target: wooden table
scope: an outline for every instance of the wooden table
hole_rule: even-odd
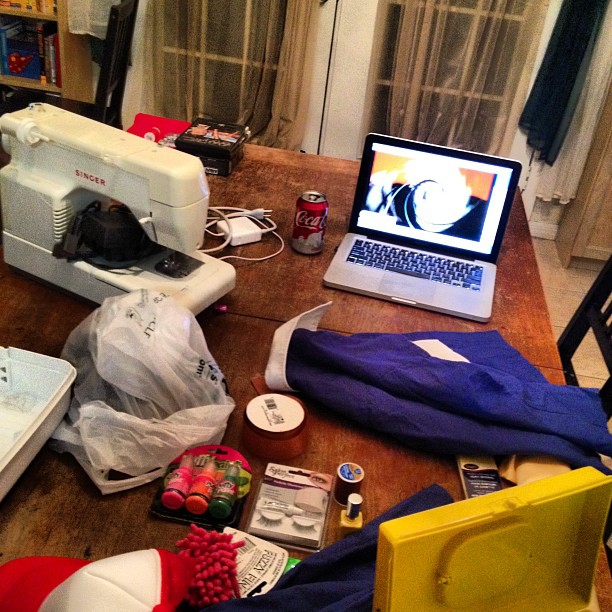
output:
[[[249,146],[246,158],[228,178],[211,177],[211,206],[235,206],[272,209],[281,236],[290,240],[296,199],[304,190],[313,189],[326,193],[330,205],[324,252],[314,256],[299,255],[288,246],[282,255],[261,264],[231,260],[238,270],[237,287],[224,301],[232,313],[285,321],[306,310],[331,300],[334,304],[321,323],[323,328],[342,332],[406,332],[418,330],[465,331],[498,330],[508,342],[536,366],[554,370],[561,368],[522,202],[517,193],[500,256],[492,319],[486,324],[469,321],[361,296],[323,286],[321,280],[348,226],[359,164],[338,159],[275,150],[273,155],[265,147]],[[278,243],[268,237],[263,244],[243,246],[237,253],[254,257],[273,252]]]
[[[197,316],[210,349],[226,377],[236,408],[230,418],[223,443],[240,449],[242,420],[245,404],[257,394],[249,379],[265,370],[272,337],[279,324],[312,307],[331,300],[333,304],[320,327],[346,333],[368,331],[407,332],[421,330],[481,331],[495,328],[555,384],[564,382],[523,208],[518,198],[514,207],[500,257],[497,292],[491,321],[485,325],[326,288],[320,280],[346,228],[358,170],[358,163],[248,145],[243,161],[229,178],[210,177],[211,206],[270,207],[281,235],[289,241],[296,197],[306,188],[326,192],[330,203],[330,221],[324,252],[310,257],[295,253],[288,245],[279,257],[260,263],[236,261],[237,287],[223,301],[229,311],[223,314],[212,308]],[[187,526],[151,516],[149,509],[159,482],[103,497],[73,458],[43,448],[0,505],[0,563],[28,555],[59,555],[95,559],[148,547],[174,549],[175,542],[186,534]],[[306,452],[291,464],[332,473],[341,461],[358,460],[367,473],[361,490],[365,498],[364,519],[370,520],[403,499],[432,484],[439,483],[458,501],[463,496],[454,458],[415,451],[334,416],[320,406],[310,403],[309,444]],[[0,262],[0,344],[58,357],[70,331],[92,311],[94,306],[9,270],[5,264]],[[612,586],[604,559],[599,561],[597,582],[601,609],[612,609]],[[276,251],[278,242],[268,235],[261,243],[232,249],[231,253],[255,257]],[[338,539],[339,505],[333,504],[325,540],[327,545]],[[267,461],[245,454],[252,465],[257,484]],[[388,473],[396,475],[394,488],[378,485]],[[243,528],[252,502],[249,498],[242,517]]]

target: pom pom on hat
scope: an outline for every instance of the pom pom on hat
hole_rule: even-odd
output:
[[[0,611],[5,612],[105,612],[109,610],[120,610],[124,612],[173,612],[187,596],[195,569],[193,559],[161,550],[148,549],[124,554],[93,562],[63,557],[28,557],[11,561],[0,567]]]
[[[190,533],[176,544],[181,550],[178,554],[183,557],[190,558],[196,562],[194,576],[189,589],[188,603],[194,608],[203,608],[221,602],[240,597],[240,589],[237,577],[237,549],[245,545],[245,540],[235,542],[231,534],[205,530],[193,524]]]

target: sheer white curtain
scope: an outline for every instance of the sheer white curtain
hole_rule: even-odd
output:
[[[370,74],[372,103],[369,129],[382,130],[393,135],[444,145],[497,154],[507,153],[511,146],[527,91],[539,40],[547,3],[539,0],[382,0],[379,6],[377,26],[379,46]]]
[[[591,145],[595,129],[612,80],[612,3],[607,8],[605,19],[594,51],[592,60],[578,105],[567,135],[558,157],[552,167],[541,162],[534,162],[540,170],[540,174],[536,193],[536,197],[543,201],[565,204],[575,198],[577,190]]]
[[[298,148],[302,138],[311,64],[312,41],[315,35],[317,0],[155,0],[149,3],[149,27],[145,28],[145,78],[152,94],[147,113],[190,121],[197,117],[206,117],[217,121],[248,124],[254,137],[252,141],[285,148]]]

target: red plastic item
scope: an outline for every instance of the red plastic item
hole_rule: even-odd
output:
[[[191,124],[190,122],[160,117],[141,113],[135,115],[133,126],[127,129],[127,132],[153,141],[158,142],[163,138],[170,134],[180,134],[186,130]]]

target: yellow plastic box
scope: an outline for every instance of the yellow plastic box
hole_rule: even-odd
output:
[[[408,611],[531,612],[538,610],[575,612],[595,609],[590,604],[598,554],[601,549],[602,536],[612,496],[612,479],[593,468],[587,467],[564,474],[455,503],[380,524],[373,609],[377,612],[404,612]]]

